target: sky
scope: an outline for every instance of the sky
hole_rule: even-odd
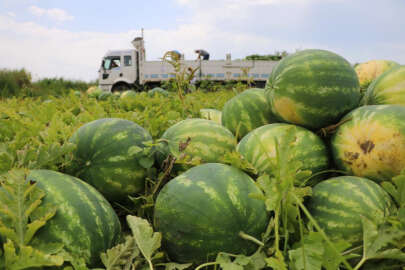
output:
[[[231,53],[233,59],[242,58],[251,54],[271,54],[277,51],[286,51],[293,54],[296,50],[313,49],[325,49],[337,53],[354,64],[376,59],[392,60],[405,65],[405,0],[229,0],[118,0],[112,1],[100,0],[96,1],[58,0],[0,0],[0,68],[15,69],[24,68],[30,72],[34,79],[58,77],[69,79],[91,81],[97,79],[98,71],[103,55],[109,50],[132,48],[131,41],[135,37],[140,35],[143,27],[147,60],[159,60],[165,52],[174,49],[184,53],[186,59],[196,59],[194,49],[204,49],[210,53],[210,59],[224,59],[227,53]]]

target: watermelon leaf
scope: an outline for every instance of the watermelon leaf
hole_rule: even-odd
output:
[[[46,224],[46,222],[54,216],[56,212],[56,207],[41,207],[42,200],[46,193],[37,187],[35,182],[26,180],[28,172],[25,170],[12,170],[1,178],[0,203],[0,234],[7,240],[4,246],[5,267],[8,269],[23,269],[32,267],[61,265],[64,261],[63,257],[59,255],[62,250],[62,245],[55,243],[49,243],[48,249],[43,249],[28,245],[35,244],[34,237],[36,232]]]
[[[129,226],[132,232],[136,244],[140,251],[147,261],[151,270],[153,270],[152,257],[155,251],[160,247],[162,235],[158,232],[154,232],[152,227],[147,220],[134,216],[127,215],[127,221]]]
[[[133,261],[136,257],[140,255],[140,251],[137,247],[133,237],[127,236],[124,243],[118,245],[108,250],[100,255],[102,262],[106,268],[106,270],[123,269],[130,269]]]
[[[10,270],[14,270],[25,269],[32,267],[51,266],[61,266],[65,259],[61,256],[56,255],[56,256],[44,253],[30,246],[19,246],[18,252],[12,240],[8,239],[6,243],[4,244],[5,268]]]
[[[267,266],[269,266],[275,270],[288,270],[287,264],[286,263],[284,257],[280,251],[276,251],[275,256],[268,258],[265,259],[267,264]]]
[[[362,216],[363,232],[363,257],[354,269],[359,269],[367,260],[374,259],[394,259],[398,260],[405,261],[405,254],[399,249],[394,247],[395,241],[402,238],[405,236],[405,232],[399,229],[392,226],[386,226],[386,224],[378,224]]]
[[[335,255],[335,251],[330,247],[323,238],[322,234],[318,232],[310,232],[309,234],[305,235],[303,240],[298,243],[295,249],[290,250],[289,253],[291,268],[297,270],[306,269],[310,270],[321,269],[323,267],[328,270],[334,270],[339,269],[339,266],[342,262],[340,258]],[[341,240],[334,243],[335,248],[339,252],[343,251],[350,247],[350,243],[343,240]]]
[[[154,159],[150,157],[144,157],[140,159],[139,158],[139,163],[143,168],[148,169],[152,167],[154,163]]]
[[[290,261],[292,265],[291,269],[298,270],[310,269],[311,270],[320,270],[322,266],[323,262],[323,255],[325,250],[322,239],[323,240],[322,236],[318,233],[312,232],[304,238],[300,243],[299,247],[288,252],[289,254]]]
[[[392,183],[390,182],[385,182],[381,183],[381,186],[393,197],[399,208],[404,208],[405,206],[405,171],[402,171],[401,174],[392,178]]]
[[[165,270],[183,270],[189,268],[192,264],[193,263],[182,264],[176,263],[170,262],[172,263],[156,264],[156,266],[164,266],[165,268]]]

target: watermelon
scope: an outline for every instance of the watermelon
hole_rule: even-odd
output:
[[[251,88],[237,95],[225,103],[222,112],[222,119],[221,117],[222,124],[235,134],[237,134],[239,139],[246,135],[249,132],[256,128],[276,121],[275,117],[272,113],[269,105],[267,101],[264,89],[255,88]]]
[[[230,131],[221,125],[209,120],[196,118],[183,120],[172,126],[165,131],[161,138],[161,142],[158,147],[158,159],[160,163],[170,154],[179,160],[183,155],[190,158],[200,158],[202,162],[218,162],[225,153],[233,151],[236,145],[236,139]]]
[[[214,121],[215,122],[219,124],[222,124],[221,120],[222,114],[222,112],[218,110],[214,109],[200,109],[200,114],[201,118]]]
[[[359,105],[360,98],[360,94],[358,78],[353,68],[348,61],[336,54],[325,50],[303,50],[282,59],[273,70],[266,85],[266,92],[269,103],[274,114],[282,121],[299,125],[315,130],[337,123],[341,117]]]
[[[216,163],[209,163],[194,167],[168,182],[159,193],[154,207],[154,224],[157,231],[162,232],[163,238],[163,244],[170,257],[176,261],[201,263],[207,260],[215,259],[215,255],[220,251],[236,254],[250,254],[258,247],[251,242],[243,239],[238,235],[241,231],[256,238],[261,240],[261,235],[266,229],[269,218],[263,201],[252,198],[248,194],[254,194],[263,195],[249,176],[240,170],[227,165]]]
[[[142,152],[145,147],[144,143],[153,140],[148,132],[140,126],[131,121],[115,118],[104,118],[87,123],[78,129],[69,140],[77,145],[74,155],[74,159],[68,170],[72,174],[89,183],[95,187],[108,199],[114,201],[122,201],[126,199],[128,195],[134,194],[143,190],[147,171],[145,164],[153,163],[150,157]]]
[[[322,140],[312,132],[302,127],[289,124],[279,123],[275,123],[260,127],[250,132],[241,140],[237,146],[237,150],[247,161],[253,165],[260,174],[265,173],[272,176],[278,172],[279,167],[276,149],[276,139],[279,152],[283,144],[288,143],[285,140],[287,134],[294,136],[296,140],[291,144],[289,149],[293,158],[292,161],[302,161],[302,166],[301,170],[309,170],[314,174],[328,169],[329,165],[329,160],[327,148]],[[304,179],[296,179],[296,184],[303,184]],[[308,185],[322,178],[316,177]]]
[[[88,89],[86,92],[88,96],[92,98],[96,98],[101,94],[104,92],[104,91],[96,86],[93,86],[89,88]]]
[[[104,91],[96,98],[99,100],[106,100],[112,96],[112,93],[110,92]]]
[[[96,190],[93,187],[79,179],[72,176],[49,170],[32,170],[28,176],[27,180],[37,182],[37,186],[46,193],[41,206],[57,207],[55,216],[51,219],[39,230],[35,236],[34,241],[38,241],[43,244],[56,242],[64,244],[64,248],[71,254],[77,257],[85,259],[86,263],[90,266],[95,266],[100,264],[100,253],[104,252],[117,244],[120,238],[121,228],[119,220],[113,209],[107,200]]]
[[[405,168],[405,107],[398,105],[371,105],[358,108],[347,115],[342,120],[343,124],[338,127],[331,140],[333,157],[337,167],[351,175],[369,178],[378,182],[388,180],[397,175]]]
[[[156,87],[148,91],[148,95],[151,97],[152,97],[157,94],[160,95],[162,95],[166,97],[169,95],[169,92],[159,87]]]
[[[368,105],[391,104],[396,104],[405,105],[405,66],[398,66],[388,70],[377,78],[368,88],[364,98],[364,104]]]
[[[379,76],[386,71],[394,67],[399,65],[399,64],[393,61],[385,60],[372,60],[367,62],[359,64],[355,68],[359,81],[361,87],[363,88],[367,88],[370,83]]]
[[[343,239],[353,244],[357,244],[363,240],[361,215],[374,222],[379,223],[392,212],[393,205],[389,196],[379,185],[368,179],[354,176],[341,176],[328,179],[316,185],[312,191],[312,196],[308,204],[308,209],[313,217],[332,241]]]
[[[127,90],[127,91],[122,92],[120,96],[121,99],[134,98],[136,97],[137,93],[135,91],[131,90]]]

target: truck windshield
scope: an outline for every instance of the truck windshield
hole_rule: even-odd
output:
[[[103,65],[104,69],[107,70],[109,69],[111,63],[111,59],[110,58],[106,58],[105,60],[104,58]]]

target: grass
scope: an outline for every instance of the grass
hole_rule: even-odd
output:
[[[68,80],[61,78],[46,78],[33,82],[32,81],[32,77],[30,73],[24,69],[16,70],[4,69],[0,69],[0,98],[17,97],[41,97],[46,98],[50,96],[55,96],[57,97],[67,95],[72,89],[80,91],[86,91],[90,86],[98,84],[96,82],[87,82],[76,80]]]

